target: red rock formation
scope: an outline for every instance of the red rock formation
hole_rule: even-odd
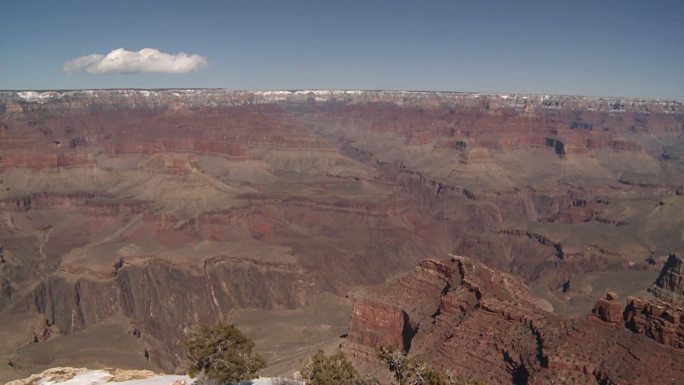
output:
[[[681,258],[673,253],[665,263],[657,280],[648,290],[655,298],[646,296],[636,297],[629,297],[624,312],[625,326],[636,333],[642,334],[662,344],[684,350],[684,309],[681,296],[684,292],[684,282],[682,278],[684,271]]]
[[[655,340],[660,343],[680,349],[684,348],[684,308],[670,304],[660,301],[650,301],[646,299],[633,297],[629,297],[627,301],[627,306],[625,309],[625,323],[628,328],[637,333],[643,334]]]
[[[405,341],[405,334],[407,330],[413,330],[416,326],[411,324],[407,314],[402,309],[373,302],[360,300],[354,302],[352,314],[350,330],[354,331],[354,339],[363,345],[369,346],[377,349],[385,345],[390,345],[402,350],[406,350]]]
[[[537,300],[529,295],[525,286],[515,278],[463,257],[455,257],[448,261],[425,261],[415,270],[384,286],[356,294],[348,338],[342,348],[366,369],[382,373],[374,353],[379,343],[386,342],[402,348],[444,370],[449,376],[481,379],[490,384],[546,384],[555,383],[582,384],[589,383],[616,384],[669,384],[684,374],[684,351],[657,344],[644,337],[610,325],[621,320],[622,309],[613,293],[607,296],[604,303],[597,305],[597,315],[609,322],[603,322],[593,317],[582,320],[563,319],[538,307]],[[403,333],[403,340],[399,340],[400,332],[407,324],[411,333]],[[403,311],[407,319],[403,324],[399,315]]]
[[[605,297],[598,300],[592,312],[597,317],[603,321],[617,324],[623,322],[623,312],[624,308],[621,302],[617,298],[617,294],[613,292],[608,292]]]
[[[654,284],[648,289],[652,294],[666,302],[678,305],[684,301],[684,263],[681,257],[675,254],[671,254],[663,267],[659,276]]]

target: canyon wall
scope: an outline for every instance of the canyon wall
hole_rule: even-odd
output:
[[[231,320],[231,311],[242,309],[298,309],[322,292],[342,297],[351,287],[375,285],[404,272],[429,255],[465,254],[544,290],[564,306],[541,306],[556,312],[543,315],[551,320],[564,310],[588,313],[579,305],[598,296],[584,282],[593,274],[655,274],[668,254],[684,249],[681,239],[684,177],[684,116],[680,102],[621,98],[399,91],[285,91],[173,90],[0,91],[0,315],[8,320],[29,318],[50,333],[14,326],[5,333],[16,340],[0,347],[0,355],[21,370],[21,350],[35,341],[56,343],[84,333],[106,322],[116,322],[141,341],[154,364],[164,369],[180,368],[179,346],[184,333],[197,324]],[[387,342],[405,350],[431,352],[431,344],[456,327],[471,328],[467,322],[498,324],[507,331],[496,349],[472,347],[472,353],[500,355],[491,371],[502,378],[535,373],[546,364],[537,350],[539,309],[531,304],[517,310],[500,304],[522,300],[504,291],[484,302],[454,265],[426,261],[418,288],[435,301],[415,304],[399,297],[382,304],[371,298],[357,298],[350,339],[374,348]],[[430,335],[420,326],[436,312],[443,313]],[[446,281],[463,292],[442,295]],[[605,361],[581,361],[593,369]],[[457,357],[466,369],[470,361],[465,354]],[[409,296],[417,283],[412,281],[403,293]],[[392,332],[377,331],[375,325],[386,325]],[[655,330],[657,326],[633,326],[639,330]],[[510,278],[512,292],[523,290]],[[614,320],[612,304],[604,318]],[[480,374],[475,366],[463,373]],[[632,294],[617,287],[620,296]]]

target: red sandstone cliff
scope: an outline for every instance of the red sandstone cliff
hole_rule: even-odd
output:
[[[366,368],[380,373],[374,353],[381,344],[389,344],[428,361],[451,376],[480,379],[492,384],[548,384],[555,383],[578,384],[677,384],[684,374],[684,351],[659,344],[645,337],[613,325],[621,320],[621,306],[614,303],[615,299],[612,295],[597,307],[597,313],[605,322],[592,317],[584,319],[565,319],[542,309],[539,300],[529,295],[526,286],[515,278],[464,257],[454,257],[448,261],[426,260],[415,270],[381,287],[353,294],[354,304],[348,339],[342,348]]]

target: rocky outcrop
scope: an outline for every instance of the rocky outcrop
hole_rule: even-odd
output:
[[[654,284],[649,289],[650,292],[658,298],[666,302],[674,304],[681,304],[684,299],[684,264],[681,257],[675,254],[671,254],[668,258],[661,271],[659,276]]]
[[[386,345],[395,347],[402,351],[407,351],[410,347],[411,338],[415,332],[417,325],[410,319],[408,314],[402,309],[391,306],[367,301],[359,300],[354,302],[351,319],[352,324],[350,328],[353,332],[352,339],[363,345],[372,347],[376,349]]]
[[[642,298],[630,297],[627,301],[627,305],[624,311],[626,327],[636,333],[643,334],[662,344],[674,347],[680,349],[684,349],[684,309],[681,307],[674,307],[670,304],[659,301],[650,301]]]
[[[623,322],[623,312],[624,308],[621,302],[617,298],[617,294],[614,292],[608,292],[605,297],[598,300],[593,310],[592,311],[595,316],[606,322],[617,324]]]
[[[342,348],[358,359],[373,362],[375,350],[383,343],[388,343],[416,355],[434,360],[439,366],[449,368],[450,375],[488,379],[492,377],[514,381],[529,375],[529,371],[547,364],[547,358],[544,352],[544,337],[533,319],[533,314],[539,310],[525,293],[524,287],[511,277],[474,262],[464,257],[454,257],[449,261],[425,260],[417,270],[396,280],[388,286],[354,296],[354,310],[350,324],[349,340]],[[404,323],[388,323],[383,320],[404,313],[406,319]],[[476,361],[474,357],[489,357],[487,371],[483,371],[481,362]],[[486,343],[492,337],[497,343]]]
[[[627,328],[635,333],[642,334],[664,345],[679,349],[684,349],[684,309],[682,302],[682,297],[684,290],[682,260],[678,255],[671,254],[665,263],[658,277],[648,290],[652,296],[646,295],[628,297],[626,306],[624,310],[624,321]]]
[[[383,286],[353,295],[354,305],[348,339],[341,347],[367,370],[381,372],[374,354],[379,344],[388,343],[445,370],[452,377],[480,379],[490,384],[535,384],[564,383],[638,384],[669,383],[684,373],[684,351],[662,345],[614,325],[622,320],[622,307],[613,292],[597,303],[594,317],[573,320],[565,319],[544,310],[547,306],[543,301],[530,295],[526,287],[515,278],[464,257],[453,257],[448,261],[426,260],[415,270]],[[401,312],[407,315],[407,321],[401,322]],[[400,333],[408,325],[412,333]]]
[[[365,291],[352,294],[353,302],[349,340],[357,344],[377,349],[384,345],[389,345],[406,352],[410,350],[413,337],[420,328],[421,322],[434,313],[439,306],[440,293],[445,290],[450,267],[438,261],[427,260],[422,262],[415,274],[408,279],[399,279],[394,286],[379,288],[373,291]]]

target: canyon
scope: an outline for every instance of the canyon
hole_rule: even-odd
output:
[[[684,110],[676,101],[567,96],[394,91],[234,91],[220,89],[0,91],[0,321],[0,380],[16,379],[53,366],[109,366],[171,372],[182,369],[182,337],[197,324],[237,322],[272,363],[268,375],[283,375],[319,346],[339,346],[373,371],[373,349],[388,343],[424,357],[454,373],[500,383],[546,381],[575,378],[576,383],[657,383],[682,374],[680,314],[657,301],[675,302],[681,295],[681,260],[670,255],[684,252]],[[441,262],[448,254],[469,256]],[[658,371],[647,369],[660,363],[669,369]],[[669,333],[659,333],[665,319]]]

